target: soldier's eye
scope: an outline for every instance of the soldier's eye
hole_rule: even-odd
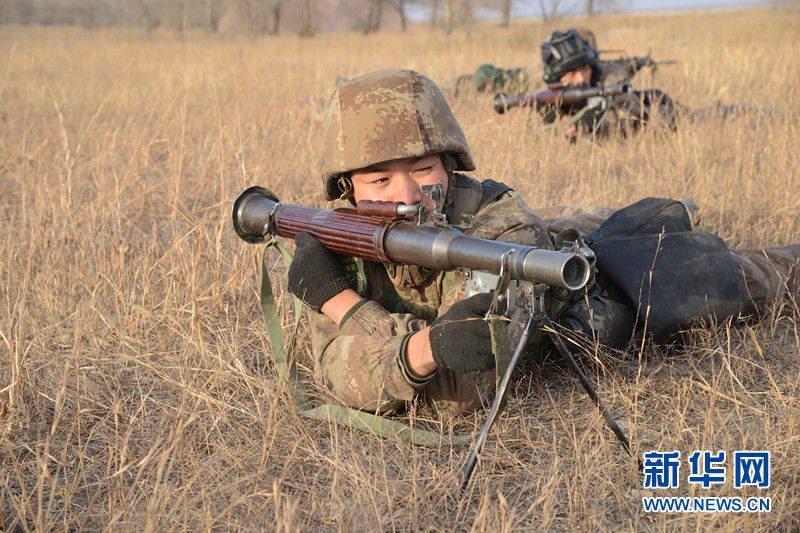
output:
[[[430,172],[432,168],[432,166],[429,166],[417,169],[416,169],[411,172],[414,174],[426,174]]]
[[[389,178],[387,177],[379,177],[381,178],[377,178],[371,181],[372,184],[380,184],[385,183],[389,181]]]

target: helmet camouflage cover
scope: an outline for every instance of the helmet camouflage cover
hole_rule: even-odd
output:
[[[427,156],[435,153],[450,152],[455,158],[455,170],[474,170],[475,166],[464,134],[441,91],[432,80],[414,71],[397,69],[374,72],[350,80],[337,87],[328,104],[325,122],[325,143],[322,162],[322,170],[326,199],[332,200],[342,196],[338,178],[352,171],[390,160]]]
[[[575,28],[571,28],[566,32],[554,31],[550,38],[541,44],[541,52],[544,69],[543,78],[546,83],[558,82],[563,75],[586,65],[591,65],[595,70],[599,66],[596,50],[580,34]]]

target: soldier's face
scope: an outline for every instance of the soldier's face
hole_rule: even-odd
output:
[[[585,65],[577,69],[569,72],[565,74],[560,78],[560,82],[567,83],[575,85],[588,84],[591,82],[592,67],[589,65]]]
[[[353,186],[353,197],[356,202],[361,200],[402,202],[409,205],[414,204],[423,204],[430,212],[435,207],[432,201],[421,193],[421,186],[428,185],[441,184],[446,194],[448,183],[447,174],[439,154],[435,154],[430,156],[389,161],[351,172],[351,178]]]

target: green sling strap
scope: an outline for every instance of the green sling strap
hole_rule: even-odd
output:
[[[303,304],[294,296],[295,320],[288,350],[284,350],[284,336],[267,269],[268,248],[273,245],[278,249],[287,268],[292,259],[288,251],[276,240],[265,246],[262,256],[260,298],[263,318],[268,332],[268,338],[280,383],[287,386],[295,412],[303,417],[335,423],[354,428],[385,438],[398,438],[416,445],[435,446],[472,442],[473,435],[443,435],[431,431],[413,428],[403,423],[340,405],[326,404],[313,408],[298,378],[294,360],[286,356],[291,352],[298,329]]]
[[[580,121],[587,112],[597,106],[587,105],[582,108],[566,122],[562,128],[564,130],[566,130],[573,125]]]
[[[511,356],[508,343],[507,328],[507,321],[501,318],[493,318],[488,321],[491,337],[492,349],[495,357],[496,383],[495,390],[499,390],[499,386],[509,365]],[[505,407],[507,394],[504,395],[500,402],[498,410],[498,415],[502,412]]]

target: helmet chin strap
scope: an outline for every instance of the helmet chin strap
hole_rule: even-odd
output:
[[[452,193],[455,188],[455,169],[457,165],[457,162],[455,158],[451,153],[443,152],[440,156],[447,175],[447,190],[442,212],[449,218],[454,202],[454,197]]]
[[[447,152],[442,152],[440,155],[443,165],[448,175],[448,176],[452,176],[457,165],[456,158],[451,153]]]
[[[353,187],[352,180],[348,174],[343,174],[338,177],[337,182],[337,187],[341,193],[339,199],[352,199]]]

